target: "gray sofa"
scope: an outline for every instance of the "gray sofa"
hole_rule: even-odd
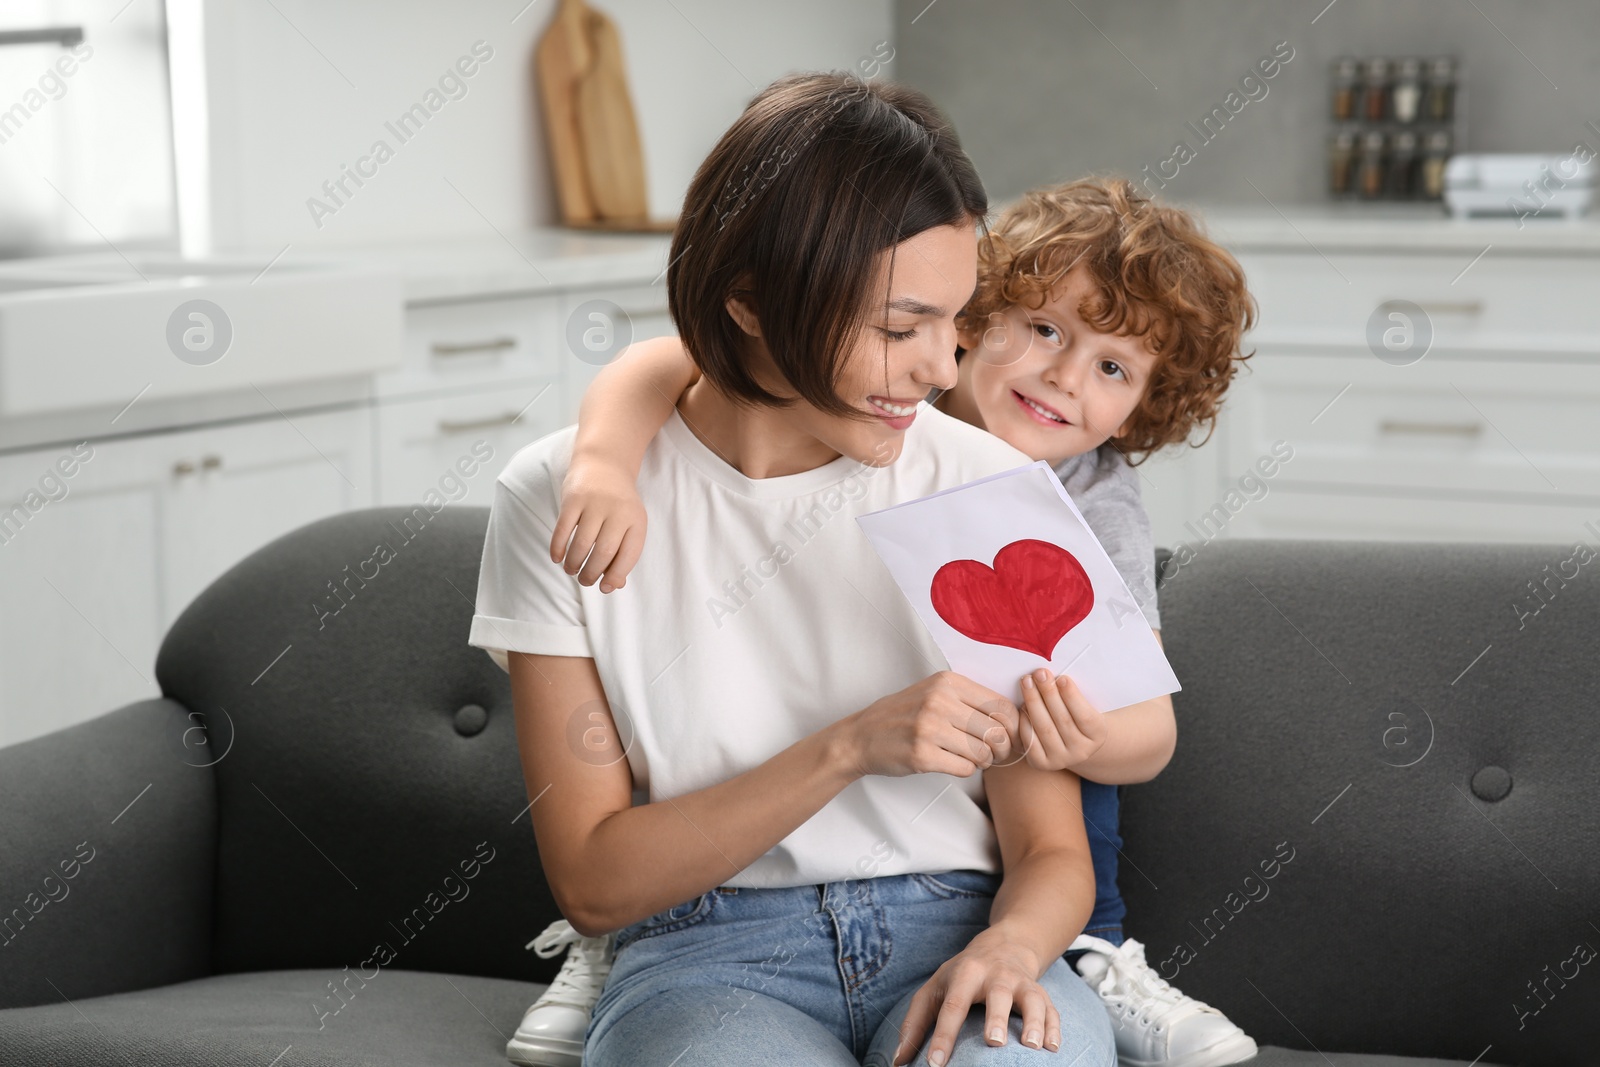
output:
[[[487,509],[460,507],[431,516],[390,508],[349,513],[298,529],[245,559],[198,597],[167,634],[155,666],[163,695],[0,752],[0,1058],[7,1067],[101,1065],[500,1065],[506,1037],[559,964],[522,949],[558,913],[543,881],[516,752],[507,677],[466,640]],[[1123,875],[1132,932],[1179,987],[1223,1008],[1264,1045],[1257,1065],[1585,1064],[1600,1061],[1600,963],[1581,958],[1600,945],[1600,724],[1596,578],[1559,576],[1570,548],[1232,541],[1208,545],[1160,585],[1164,638],[1180,680],[1178,755],[1157,781],[1125,790]],[[396,553],[387,564],[365,563],[381,541]],[[1548,593],[1534,602],[1527,583],[1544,579]]]

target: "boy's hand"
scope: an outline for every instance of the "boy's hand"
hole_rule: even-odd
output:
[[[1028,763],[1037,769],[1054,771],[1074,768],[1098,752],[1106,740],[1109,731],[1102,713],[1087,700],[1070,677],[1065,674],[1053,679],[1046,668],[1040,668],[1022,678],[1023,706],[1022,734]]]
[[[560,510],[550,546],[551,558],[587,587],[600,579],[600,590],[605,594],[623,587],[627,576],[642,554],[647,518],[633,479],[621,468],[596,462],[581,462],[575,458],[562,484]]]

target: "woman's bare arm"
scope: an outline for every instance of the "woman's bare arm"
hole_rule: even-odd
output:
[[[1081,804],[1080,777],[1071,771],[1041,771],[1022,761],[984,771],[985,790],[1002,857],[1004,877],[991,909],[990,926],[983,936],[999,937],[1030,947],[1038,958],[1037,978],[1082,932],[1093,910],[1097,890]]]
[[[892,1064],[908,1063],[926,1039],[926,1062],[948,1062],[958,1033],[972,1006],[984,1005],[985,1031],[991,1046],[1005,1043],[1011,1012],[1022,1014],[1024,1046],[1059,1052],[1061,1035],[1060,1013],[1038,981],[1085,927],[1094,906],[1096,884],[1081,810],[1079,779],[1073,772],[1041,770],[1020,759],[984,771],[985,787],[1002,857],[1004,876],[990,908],[990,925],[973,938],[962,951],[943,964],[915,994],[904,1019]]]
[[[631,807],[631,773],[592,659],[509,653],[509,662],[519,748],[540,855],[555,901],[568,921],[584,936],[597,936],[652,915],[724,883],[794,831],[858,776],[836,734],[826,729],[796,743],[755,768],[719,784],[665,801]]]
[[[1000,695],[953,672],[940,671],[841,718],[748,771],[713,786],[662,801],[633,807],[629,767],[593,659],[508,653],[519,748],[538,845],[552,893],[567,920],[586,936],[614,930],[720,886],[791,834],[858,777],[941,773],[967,777],[1010,757],[1009,726],[989,714]]]

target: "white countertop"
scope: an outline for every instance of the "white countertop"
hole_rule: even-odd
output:
[[[485,238],[399,242],[392,245],[361,245],[343,249],[344,254],[399,267],[404,276],[405,297],[408,304],[489,296],[511,296],[579,287],[663,283],[671,236],[666,234],[609,234],[534,227]],[[319,254],[331,258],[341,254],[339,249],[327,249]]]
[[[1356,251],[1410,253],[1433,251],[1478,253],[1491,244],[1501,253],[1571,255],[1600,254],[1600,214],[1572,220],[1546,215],[1528,218],[1519,225],[1518,219],[1454,219],[1439,205],[1330,203],[1322,205],[1286,205],[1253,207],[1185,205],[1203,219],[1211,236],[1234,252]]]
[[[1551,217],[1530,218],[1519,227],[1517,219],[1452,219],[1437,205],[1327,204],[1252,208],[1235,206],[1184,205],[1201,217],[1212,236],[1237,253],[1355,251],[1409,253],[1432,251],[1478,253],[1489,245],[1506,254],[1600,255],[1600,214],[1574,221]],[[400,266],[408,304],[541,292],[583,286],[663,284],[671,236],[663,234],[603,234],[548,228],[532,228],[484,238],[396,243],[390,246],[352,246],[346,253]],[[338,250],[327,249],[322,256],[338,256]]]
[[[360,261],[400,268],[407,304],[536,293],[587,286],[663,284],[670,243],[668,234],[613,234],[534,227],[483,237],[413,240],[382,244],[294,246],[283,260]],[[1442,251],[1478,253],[1491,244],[1503,252],[1533,254],[1600,254],[1600,213],[1576,221],[1549,217],[1530,218],[1519,227],[1516,219],[1451,219],[1440,206],[1399,204],[1284,204],[1259,206],[1185,204],[1203,220],[1209,233],[1234,252],[1319,252],[1338,251],[1405,252]],[[280,249],[219,252],[219,258],[271,261]],[[5,260],[0,270],[13,272],[52,261]]]
[[[382,244],[319,245],[295,243],[285,248],[228,249],[205,259],[230,265],[230,272],[242,279],[282,274],[311,265],[322,267],[362,266],[396,269],[404,276],[404,300],[409,303],[499,295],[526,294],[580,287],[663,282],[671,235],[597,233],[545,227],[508,231],[502,236],[408,240]],[[150,280],[127,258],[182,262],[171,252],[131,250],[125,255],[116,251],[77,252],[44,257],[0,260],[0,280],[61,277],[138,286]],[[162,279],[177,274],[168,268],[159,272]]]

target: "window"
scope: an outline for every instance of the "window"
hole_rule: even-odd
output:
[[[74,251],[177,248],[165,19],[161,0],[10,0],[0,7],[0,258]]]

